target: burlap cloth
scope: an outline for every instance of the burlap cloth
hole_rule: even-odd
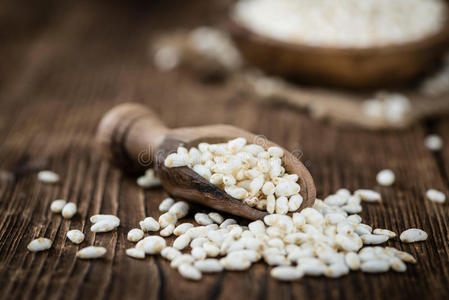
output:
[[[207,34],[212,37],[208,44],[199,46],[192,42],[193,31],[181,30],[162,34],[151,42],[151,54],[153,58],[159,49],[169,48],[175,52],[177,56],[176,64],[172,67],[183,68],[202,80],[228,80],[227,88],[233,88],[238,92],[244,91],[248,93],[253,93],[253,98],[259,101],[287,104],[300,110],[309,112],[314,118],[327,121],[340,126],[346,126],[357,127],[372,130],[398,129],[405,128],[422,119],[449,113],[449,62],[438,67],[426,76],[409,87],[387,92],[400,93],[409,99],[409,109],[399,118],[392,120],[381,115],[373,116],[366,113],[365,101],[376,96],[380,91],[358,91],[338,90],[330,88],[305,86],[278,78],[266,76],[262,72],[247,65],[233,51],[238,53],[226,33],[214,28],[206,28]],[[439,82],[437,90],[426,88],[426,81],[439,76]]]

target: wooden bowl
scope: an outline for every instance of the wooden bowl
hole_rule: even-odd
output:
[[[237,47],[247,62],[256,66],[270,74],[283,76],[304,82],[316,84],[325,84],[335,86],[353,88],[374,88],[392,86],[406,83],[415,78],[437,62],[445,52],[449,41],[449,20],[446,21],[440,32],[420,40],[396,45],[366,48],[339,48],[310,46],[305,44],[283,42],[256,33],[229,17],[228,28]]]

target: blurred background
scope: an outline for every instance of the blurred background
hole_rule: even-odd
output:
[[[412,299],[419,298],[446,299],[449,280],[448,233],[449,216],[446,204],[436,204],[426,200],[426,190],[433,188],[449,193],[449,149],[444,145],[449,139],[449,65],[447,57],[448,34],[446,1],[433,0],[234,0],[42,0],[38,1],[2,0],[0,4],[0,299],[164,299],[200,299],[205,298],[264,299],[294,298],[329,299]],[[370,206],[360,214],[367,224],[400,232],[407,228],[421,228],[430,234],[427,242],[407,245],[395,240],[388,242],[420,258],[419,262],[403,274],[363,275],[359,271],[338,280],[307,278],[293,285],[272,280],[265,265],[257,265],[246,273],[230,272],[208,277],[198,285],[181,279],[166,261],[152,258],[140,263],[125,257],[125,234],[136,218],[158,214],[158,203],[168,195],[163,189],[143,190],[136,185],[135,179],[110,164],[97,151],[94,138],[99,120],[115,105],[129,101],[142,103],[153,109],[168,127],[178,127],[227,123],[263,136],[297,154],[313,176],[319,199],[343,187],[350,189],[373,188],[382,194],[383,204]],[[89,236],[96,243],[111,246],[111,257],[100,262],[82,264],[74,261],[76,247],[64,247],[68,228],[83,228],[89,222],[87,217],[100,211],[116,213],[124,222],[115,236]],[[58,197],[77,203],[80,214],[70,222],[53,217],[47,207]],[[54,238],[55,246],[50,254],[32,255],[25,248],[32,238],[43,235]],[[53,170],[63,179],[60,185],[44,186],[35,178],[38,170]],[[386,168],[394,171],[397,180],[392,187],[378,186],[375,174]]]
[[[53,84],[55,88],[75,85],[78,93],[93,83],[103,85],[112,102],[117,93],[130,93],[125,87],[157,85],[161,88],[151,89],[152,93],[166,93],[165,78],[172,78],[176,81],[191,80],[203,87],[221,87],[234,95],[243,95],[265,103],[286,104],[300,111],[306,111],[314,118],[330,121],[334,124],[372,129],[405,128],[417,120],[448,113],[449,70],[445,58],[449,34],[446,2],[442,0],[357,1],[353,0],[335,1],[286,0],[278,1],[259,0],[167,1],[43,1],[39,2],[13,1],[2,1],[0,12],[0,33],[2,41],[0,48],[0,88],[3,95],[0,101],[12,101],[10,94],[27,86],[32,78],[37,78],[36,87]],[[132,96],[136,101],[145,96],[137,94]],[[132,92],[146,93],[137,89]]]

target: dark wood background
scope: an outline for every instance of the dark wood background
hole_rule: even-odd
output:
[[[409,299],[420,298],[443,299],[449,296],[449,264],[448,205],[433,204],[423,197],[427,188],[437,188],[449,193],[449,146],[435,155],[424,148],[423,139],[428,132],[438,132],[449,144],[449,118],[426,121],[401,132],[372,133],[347,129],[338,129],[311,119],[305,114],[285,106],[261,104],[243,93],[237,93],[225,83],[205,84],[184,72],[159,73],[152,67],[148,49],[149,41],[155,33],[182,25],[190,27],[202,24],[212,24],[223,19],[229,0],[175,1],[75,1],[46,0],[38,1],[4,0],[0,2],[0,299],[282,299],[286,298],[329,299]],[[264,135],[291,150],[303,150],[303,160],[314,176],[319,197],[341,188],[375,187],[375,175],[381,168],[392,168],[398,177],[394,187],[378,188],[385,200],[382,205],[366,205],[362,215],[366,223],[400,232],[410,227],[422,228],[430,234],[427,242],[407,245],[394,240],[387,243],[418,256],[418,265],[408,265],[408,272],[371,275],[354,272],[340,279],[315,278],[307,277],[296,283],[280,283],[270,278],[269,269],[263,264],[254,265],[249,272],[229,272],[205,276],[201,282],[190,282],[181,278],[163,259],[150,257],[140,262],[125,256],[124,250],[132,245],[126,239],[126,232],[145,216],[158,216],[157,205],[166,195],[161,189],[144,192],[135,185],[135,178],[124,175],[95,153],[93,141],[96,125],[106,110],[118,103],[130,100],[149,104],[169,126],[189,126],[225,122]],[[78,247],[66,241],[65,234],[69,228],[83,229],[87,234],[82,246],[93,244],[108,247],[106,259],[88,262],[74,259]],[[123,223],[117,232],[95,235],[89,231],[88,217],[99,212],[117,214]],[[64,198],[79,204],[79,214],[71,221],[49,213],[49,203],[56,198]],[[38,235],[54,239],[53,249],[42,253],[31,253],[26,250],[27,243]],[[43,185],[36,180],[36,170],[51,169],[62,175],[61,184],[54,186]]]

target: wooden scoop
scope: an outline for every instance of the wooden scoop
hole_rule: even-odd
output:
[[[278,145],[244,130],[228,125],[215,125],[169,129],[161,122],[153,112],[143,105],[132,103],[125,103],[113,108],[104,116],[99,125],[96,138],[105,155],[113,162],[130,171],[144,170],[153,164],[164,188],[172,195],[213,208],[217,210],[254,220],[263,218],[267,213],[263,211],[253,208],[230,196],[187,167],[166,168],[163,163],[167,155],[176,151],[179,145],[183,145],[188,148],[195,146],[201,142],[214,143],[224,142],[237,137],[245,137],[249,143],[256,143],[265,148]],[[300,193],[304,199],[300,209],[312,206],[315,200],[316,192],[313,180],[310,174],[303,164],[293,155],[284,149],[285,154],[282,159],[286,172],[299,175]]]

